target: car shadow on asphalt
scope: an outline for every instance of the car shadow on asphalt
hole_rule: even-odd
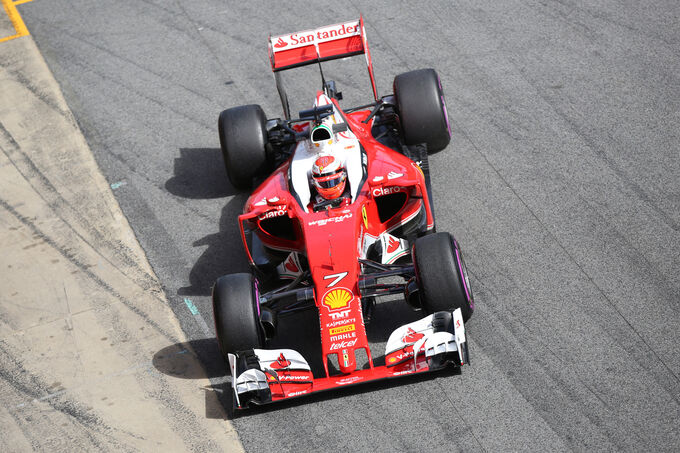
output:
[[[209,199],[225,197],[234,195],[238,192],[229,182],[227,177],[220,148],[180,148],[180,157],[174,160],[174,176],[166,182],[165,187],[171,194],[184,198],[195,199]]]
[[[189,275],[189,285],[178,289],[177,294],[181,296],[209,296],[214,283],[220,276],[231,273],[248,272],[248,266],[242,246],[237,218],[242,212],[248,193],[237,191],[228,181],[220,148],[180,148],[180,157],[174,160],[174,175],[164,184],[167,191],[176,196],[191,199],[213,199],[231,197],[222,209],[217,232],[203,237],[192,243],[192,247],[205,247],[204,251],[192,266]]]
[[[219,224],[219,231],[206,236],[192,243],[192,247],[206,247],[203,252],[193,265],[189,273],[189,285],[178,289],[177,294],[181,296],[210,296],[212,288],[216,280],[223,275],[249,271],[249,266],[243,248],[237,219],[242,212],[248,194],[243,193],[233,196],[222,209]]]

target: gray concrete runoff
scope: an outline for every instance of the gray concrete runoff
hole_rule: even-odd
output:
[[[159,280],[169,306],[211,379],[209,388],[223,390],[224,370],[213,341],[209,288],[220,274],[247,270],[235,220],[248,194],[235,191],[224,178],[216,127],[217,114],[226,107],[259,103],[270,117],[281,115],[265,48],[267,36],[348,20],[364,14],[380,94],[389,93],[394,75],[416,68],[435,67],[442,78],[454,134],[450,147],[430,158],[438,230],[452,232],[463,247],[477,299],[476,311],[468,325],[472,365],[461,372],[359,388],[254,411],[231,420],[246,451],[415,451],[680,451],[680,272],[680,115],[678,1],[637,2],[445,1],[409,2],[353,0],[328,3],[200,0],[190,2],[50,0],[21,4],[20,13],[59,84],[100,167]],[[420,316],[396,300],[379,302],[368,337],[378,357],[391,330]],[[326,65],[326,77],[335,79],[349,106],[371,95],[365,71],[360,60]],[[319,341],[313,312],[284,324],[278,344],[304,350]],[[319,80],[315,68],[285,79],[296,109],[307,108]],[[204,404],[201,391],[184,403]]]
[[[0,43],[0,426],[0,451],[241,451],[242,447],[213,391],[209,389],[210,383],[167,303],[160,284],[119,207],[55,81],[30,36]]]

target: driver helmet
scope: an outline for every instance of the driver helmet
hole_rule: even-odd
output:
[[[310,135],[310,139],[312,143],[314,151],[319,152],[323,152],[326,148],[331,146],[334,142],[333,138],[333,134],[331,129],[328,125],[324,124],[317,125],[319,126],[314,127]]]
[[[331,155],[326,154],[318,156],[312,168],[312,177],[313,183],[319,195],[326,199],[335,199],[341,196],[344,191],[346,182],[346,171],[339,159]]]

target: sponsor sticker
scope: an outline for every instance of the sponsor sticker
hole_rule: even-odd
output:
[[[280,36],[272,38],[273,47],[278,51],[291,49],[316,43],[335,40],[352,36],[356,36],[360,34],[359,26],[358,22],[349,22],[312,30],[303,31]]]
[[[358,339],[353,339],[355,340],[349,340],[331,344],[330,348],[328,349],[331,351],[344,349],[353,347],[356,343],[357,343]]]
[[[401,244],[399,240],[392,236],[390,236],[388,241],[387,248],[387,253],[390,254],[394,252],[399,248]]]
[[[302,391],[297,391],[291,392],[287,394],[287,397],[293,397],[303,395],[308,393],[308,390],[300,390]]]
[[[387,195],[398,193],[405,191],[405,187],[396,186],[393,186],[389,187],[380,187],[373,189],[372,193],[374,197],[378,197],[382,196]]]
[[[355,324],[349,324],[339,327],[332,328],[328,331],[330,335],[337,335],[339,334],[351,332],[355,330]]]
[[[354,383],[364,379],[364,377],[362,376],[350,376],[352,377],[347,377],[336,381],[336,385],[345,385]]]
[[[411,344],[416,342],[425,336],[424,335],[424,334],[414,331],[410,326],[407,330],[406,334],[401,339],[402,343],[407,344]]]
[[[387,364],[394,364],[398,362],[401,362],[407,359],[412,358],[414,354],[413,350],[410,348],[407,350],[403,350],[390,354],[387,360]]]
[[[287,381],[309,381],[310,379],[308,376],[304,375],[280,375],[278,380],[282,382]]]
[[[367,216],[366,207],[365,204],[362,208],[362,216],[363,222],[365,227],[368,228],[368,223]]]
[[[353,322],[355,318],[346,318],[348,317],[351,310],[347,309],[349,310],[344,310],[337,312],[330,312],[329,314],[331,318],[335,321],[340,322]],[[343,320],[344,321],[339,321],[339,320]]]
[[[285,264],[285,268],[291,272],[293,273],[297,273],[301,272],[295,261],[292,254],[286,259]]]
[[[286,214],[287,210],[285,207],[280,207],[276,209],[268,211],[265,213],[259,216],[258,217],[259,220],[263,220],[282,216]]]
[[[345,288],[338,288],[329,291],[324,295],[323,300],[323,304],[330,308],[331,310],[335,310],[343,308],[346,308],[354,297],[353,293],[349,290]]]
[[[342,340],[348,340],[354,338],[356,338],[356,332],[351,331],[353,332],[344,333],[336,335],[331,336],[330,339],[331,342],[334,342]]]
[[[348,213],[343,215],[335,217],[324,218],[308,222],[308,226],[324,226],[330,223],[340,223],[352,217],[352,213]]]

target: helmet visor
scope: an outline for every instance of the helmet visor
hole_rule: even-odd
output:
[[[328,176],[315,177],[315,184],[320,188],[327,189],[335,187],[339,185],[345,181],[346,175],[344,171],[340,171]]]

